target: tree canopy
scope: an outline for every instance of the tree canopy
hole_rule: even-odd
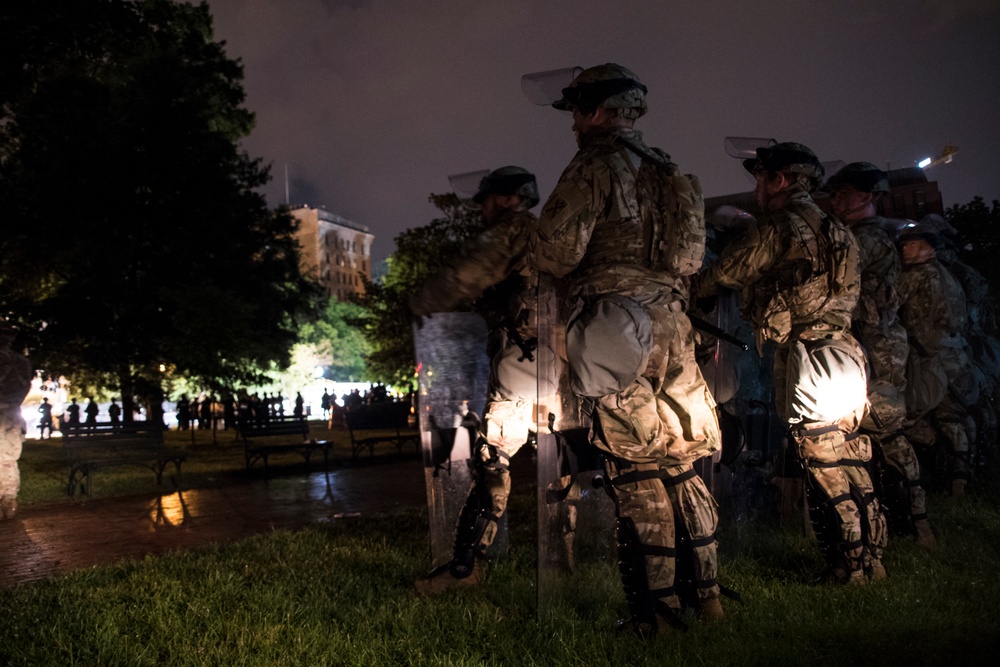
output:
[[[284,211],[272,212],[256,189],[269,179],[268,168],[242,151],[239,142],[253,128],[254,114],[243,108],[242,65],[226,56],[222,44],[213,41],[211,16],[205,3],[196,6],[164,0],[40,0],[26,3],[4,3],[0,13],[0,197],[4,229],[0,239],[0,312],[19,322],[36,367],[73,377],[112,379],[127,402],[135,394],[157,403],[166,376],[180,374],[210,387],[258,381],[263,370],[285,363],[316,290],[300,273],[294,219]]]
[[[455,194],[431,195],[429,199],[444,215],[425,226],[406,230],[395,238],[396,249],[388,259],[388,271],[381,284],[367,284],[365,297],[360,301],[370,313],[358,321],[373,350],[367,357],[368,370],[372,379],[394,386],[411,386],[414,380],[415,359],[412,332],[412,316],[407,305],[411,294],[426,280],[444,265],[448,258],[460,250],[463,243],[484,231],[485,224],[480,214],[465,207]]]

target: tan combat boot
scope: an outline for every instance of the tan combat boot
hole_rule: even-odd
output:
[[[700,616],[703,622],[707,624],[712,624],[721,621],[724,616],[724,613],[719,596],[705,598],[700,600]]]
[[[921,519],[914,522],[915,536],[915,543],[917,547],[928,550],[933,550],[936,546],[936,539],[930,523],[928,519]]]
[[[886,570],[880,560],[876,558],[871,561],[869,568],[868,579],[873,583],[881,581],[887,578]]]
[[[416,581],[414,586],[418,595],[425,597],[436,595],[452,590],[470,588],[480,584],[483,579],[483,574],[480,561],[476,559],[471,573],[467,576],[460,578],[455,576],[447,565],[439,568],[428,577]]]

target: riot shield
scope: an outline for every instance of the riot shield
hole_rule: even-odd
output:
[[[486,401],[490,367],[487,351],[487,328],[482,318],[474,313],[438,313],[414,325],[414,343],[418,377],[418,413],[430,522],[430,539],[432,568],[448,563],[453,557],[455,527],[473,481],[472,447],[476,441],[479,423]]]
[[[615,594],[619,594],[615,552],[613,503],[603,488],[602,466],[598,450],[589,443],[589,423],[581,411],[581,402],[570,390],[565,345],[566,319],[564,310],[565,288],[563,282],[543,274],[540,278],[538,306],[538,394],[537,411],[538,433],[537,473],[538,485],[538,605],[540,614],[547,613],[562,604],[582,606],[593,602],[595,582],[613,582]]]

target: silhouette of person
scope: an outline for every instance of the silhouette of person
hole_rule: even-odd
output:
[[[80,425],[80,407],[74,397],[70,404],[66,409],[66,414],[68,415],[67,424],[68,428],[78,428]]]
[[[42,439],[46,439],[46,429],[48,432],[48,437],[51,437],[53,428],[52,407],[47,398],[43,398],[38,410],[41,415],[39,423],[40,432],[40,436]]]
[[[117,430],[120,425],[121,407],[116,402],[114,397],[112,397],[108,410],[109,418],[113,428]]]

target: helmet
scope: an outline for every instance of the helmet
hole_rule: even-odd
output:
[[[555,108],[561,110],[579,109],[582,113],[593,113],[597,108],[618,109],[628,109],[632,111],[623,115],[633,118],[638,118],[645,114],[647,110],[645,99],[647,89],[633,72],[622,66],[612,63],[587,68],[574,78],[570,86],[562,89],[562,98],[551,104]]]
[[[744,160],[743,165],[746,170],[752,173],[760,166],[770,172],[776,172],[780,170],[803,174],[817,181],[821,180],[824,174],[824,168],[812,150],[802,144],[794,142],[783,142],[755,149],[757,158]]]
[[[516,166],[507,166],[492,171],[482,178],[477,191],[473,198],[474,203],[481,205],[487,196],[493,194],[504,196],[516,195],[520,196],[525,209],[530,209],[539,203],[540,199],[535,176],[531,172]]]
[[[923,220],[919,222],[910,222],[901,228],[897,236],[896,242],[899,247],[908,240],[917,239],[923,240],[930,244],[937,251],[944,249],[945,245],[941,234],[932,223],[928,223]]]
[[[878,194],[888,192],[889,186],[887,174],[871,163],[865,162],[854,162],[843,167],[828,179],[824,189],[830,190],[839,186],[851,186],[861,192]]]

